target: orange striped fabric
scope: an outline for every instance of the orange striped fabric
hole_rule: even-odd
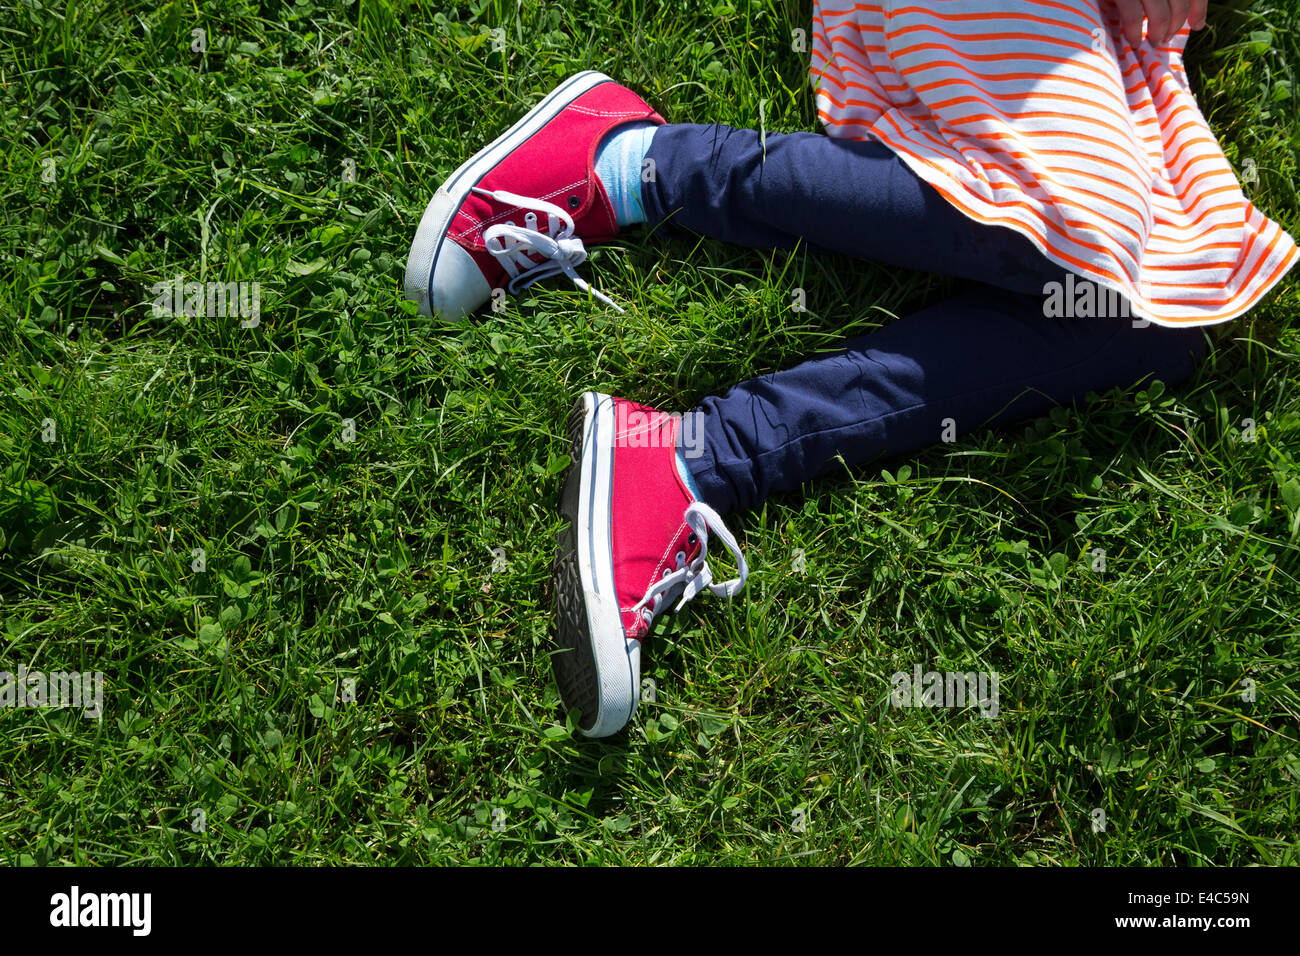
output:
[[[1182,63],[1187,26],[1167,46],[1132,48],[1125,39],[1114,4],[1106,0],[885,0],[879,3],[815,0],[810,74],[820,119],[830,136],[881,141],[967,216],[1020,231],[1062,268],[1086,276],[1128,298],[1133,315],[1167,326],[1211,325],[1240,316],[1278,282],[1298,258],[1295,240],[1249,203],[1190,91]]]

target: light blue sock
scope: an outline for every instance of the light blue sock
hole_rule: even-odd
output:
[[[594,164],[596,174],[608,194],[614,209],[617,224],[621,227],[646,221],[641,194],[643,162],[658,124],[647,121],[638,121],[620,125],[606,134],[598,146]]]
[[[681,450],[679,448],[675,454],[675,459],[678,472],[687,487],[696,500],[702,500],[702,497],[688,466]]]

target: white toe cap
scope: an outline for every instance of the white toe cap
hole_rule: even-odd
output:
[[[466,251],[454,242],[445,241],[437,259],[432,282],[432,293],[433,307],[438,316],[446,320],[456,320],[475,311],[487,302],[491,294],[491,290],[478,265]]]
[[[454,212],[454,203],[440,192],[434,196],[425,212],[410,250],[404,284],[406,296],[417,302],[422,315],[453,321],[472,313],[488,301],[492,290],[475,261],[461,246],[446,237],[446,230]]]

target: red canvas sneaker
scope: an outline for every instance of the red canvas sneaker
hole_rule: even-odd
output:
[[[553,572],[558,648],[552,659],[564,705],[581,711],[579,727],[585,737],[612,736],[629,722],[639,702],[641,642],[660,613],[675,601],[677,611],[705,588],[728,599],[742,590],[749,570],[737,543],[715,510],[695,498],[678,473],[676,462],[680,417],[599,393],[587,392],[578,399],[569,418],[572,462],[564,478],[561,509],[569,524],[561,535]],[[715,584],[707,560],[709,536],[714,534],[736,558],[739,577]]]
[[[405,290],[425,315],[457,320],[484,305],[497,287],[514,294],[542,278],[563,272],[583,291],[590,289],[574,269],[587,255],[584,242],[608,241],[619,231],[610,199],[594,171],[595,150],[605,134],[617,126],[637,120],[663,124],[665,120],[637,95],[600,72],[585,71],[566,80],[510,129],[458,168],[439,188],[427,206],[408,255]],[[605,295],[591,289],[597,298],[618,309]]]

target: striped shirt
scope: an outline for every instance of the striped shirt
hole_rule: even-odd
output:
[[[1211,325],[1245,313],[1297,260],[1296,242],[1250,203],[1192,96],[1182,62],[1187,25],[1165,46],[1132,48],[1125,40],[1115,5],[1107,0],[888,0],[877,3],[815,0],[810,75],[820,119],[830,136],[881,141],[967,216],[1023,233],[1055,263],[1126,297],[1133,314],[1164,326]]]

